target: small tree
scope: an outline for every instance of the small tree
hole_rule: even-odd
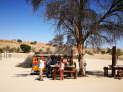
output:
[[[1,47],[0,49],[0,53],[3,53],[3,49]]]
[[[107,52],[105,52],[111,54],[112,50],[113,49],[107,48]]]
[[[17,47],[16,49],[16,53],[19,53],[20,51],[20,47]]]
[[[29,44],[32,44],[33,45],[37,44],[37,41],[34,41]]]
[[[21,44],[23,45],[20,45],[21,50],[25,53],[26,53],[30,52],[31,48],[31,46],[25,44]]]
[[[22,40],[20,39],[18,39],[17,42],[22,43]]]
[[[16,48],[14,47],[12,48],[10,48],[9,52],[11,53],[16,52]]]

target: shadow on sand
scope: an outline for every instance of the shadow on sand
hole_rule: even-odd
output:
[[[88,76],[89,75],[90,75],[98,77],[104,77],[104,72],[102,71],[88,71],[86,72]]]
[[[23,62],[18,64],[17,66],[16,64],[16,67],[29,68],[31,68],[32,65],[32,61],[33,55],[29,55]]]
[[[25,77],[30,76],[30,74],[16,74],[15,77]]]

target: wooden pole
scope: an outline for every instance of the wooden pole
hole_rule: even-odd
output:
[[[115,74],[115,69],[113,69],[114,66],[116,66],[116,46],[113,46],[112,50],[112,76],[116,75]]]
[[[70,61],[72,62],[70,62],[72,66],[73,64],[73,46],[71,46],[71,56],[70,54],[71,60]]]

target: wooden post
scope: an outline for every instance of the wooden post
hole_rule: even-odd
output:
[[[73,66],[73,47],[71,45],[71,60],[70,61],[72,62],[70,62]]]
[[[116,66],[116,46],[113,46],[112,50],[112,77],[114,77],[115,73],[115,69],[113,67]]]

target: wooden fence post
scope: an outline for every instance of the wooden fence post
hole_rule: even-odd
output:
[[[116,46],[113,46],[112,50],[112,77],[114,77],[115,73],[115,69],[113,69],[114,66],[116,66]]]

